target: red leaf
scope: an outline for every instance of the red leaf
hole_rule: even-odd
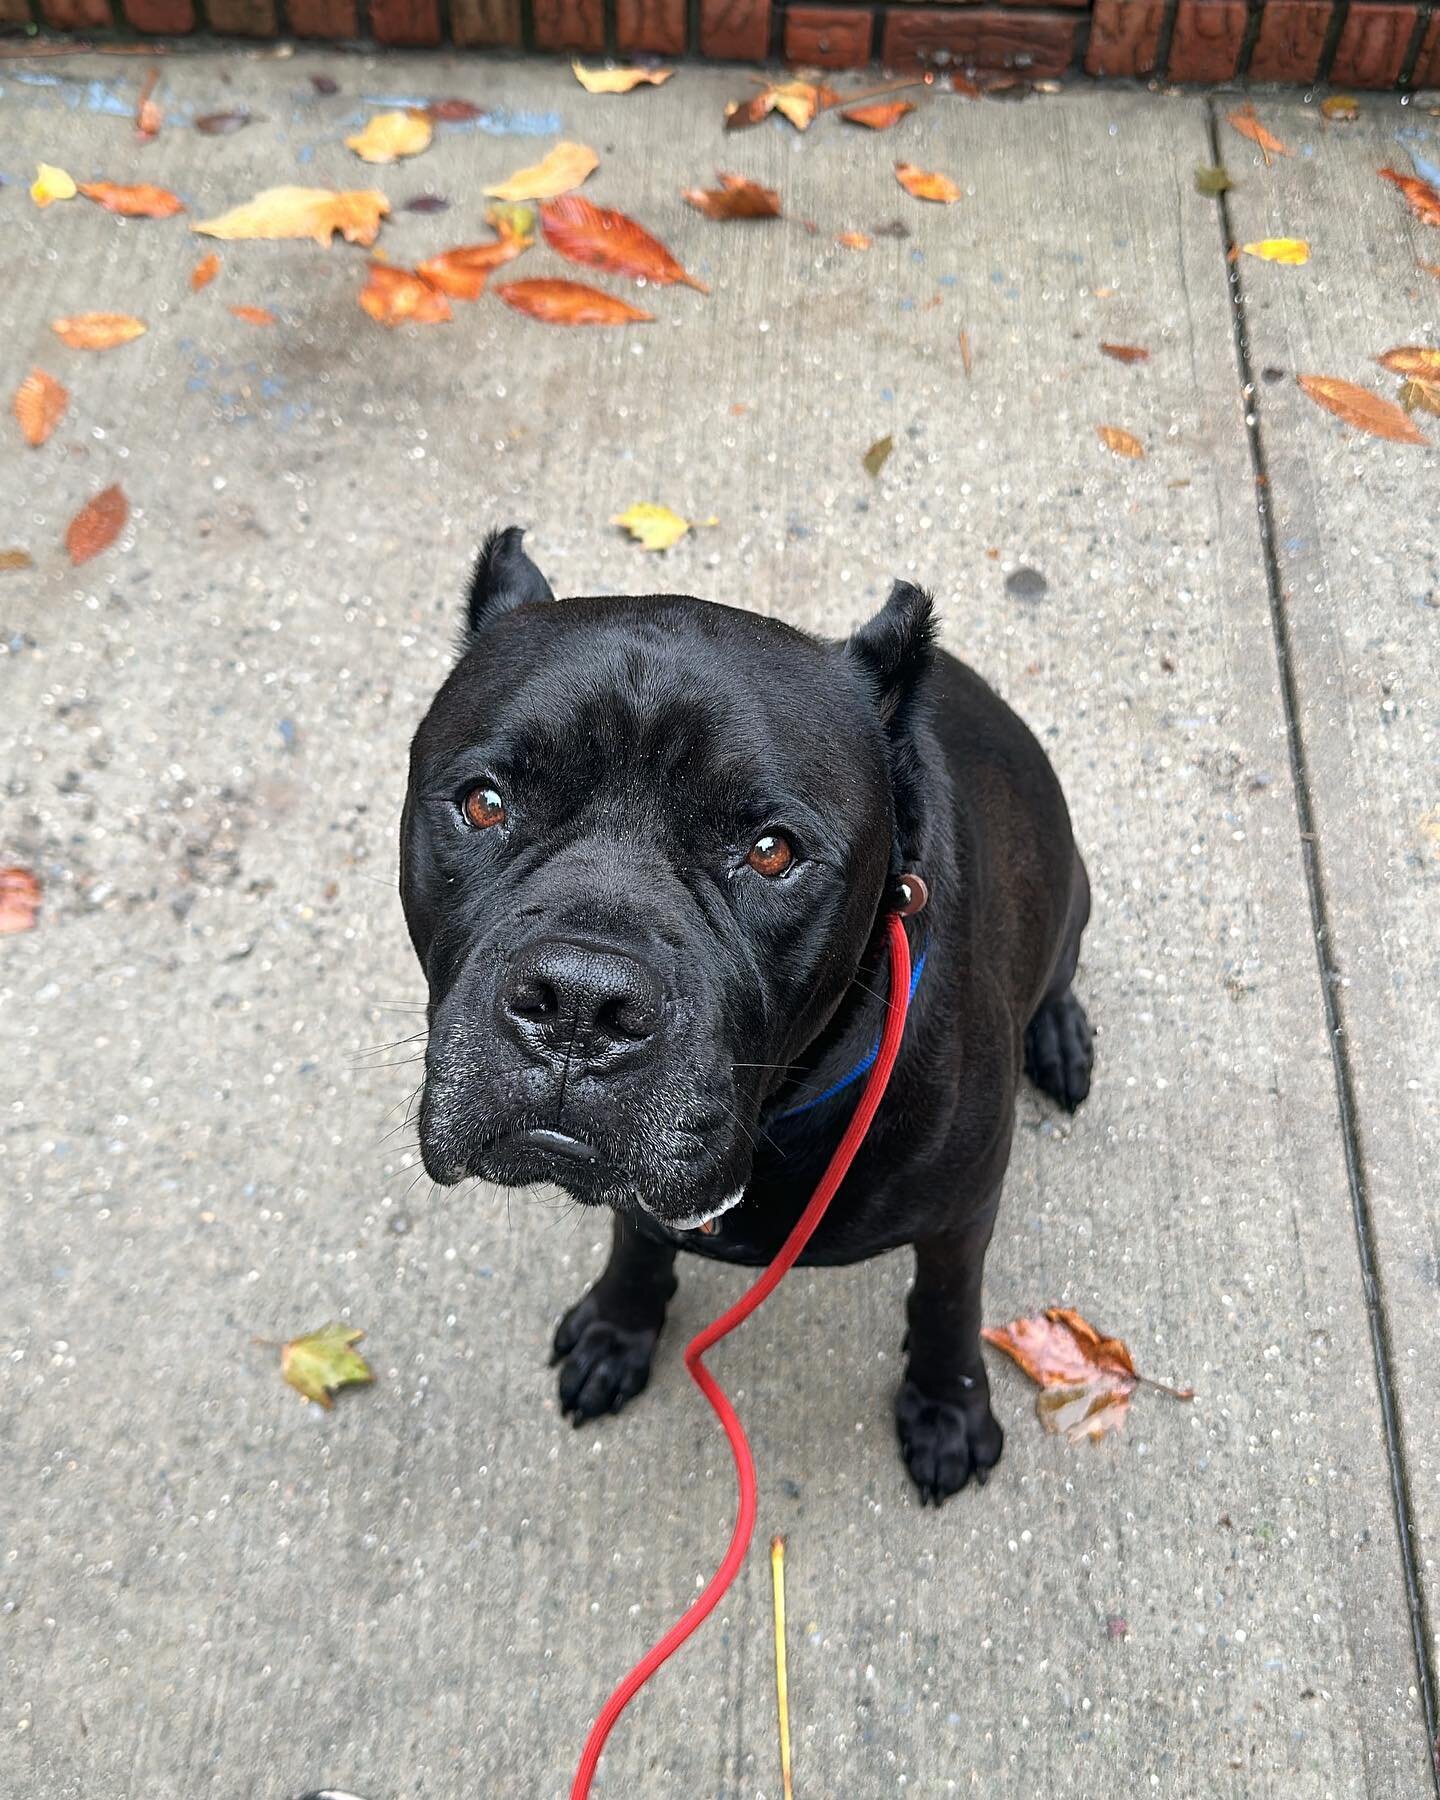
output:
[[[720,188],[708,190],[693,188],[681,190],[681,196],[687,203],[713,220],[728,220],[779,217],[781,210],[780,197],[776,191],[736,174],[717,172]]]
[[[1434,226],[1440,226],[1440,189],[1416,176],[1408,175],[1387,166],[1377,171],[1381,176],[1395,184],[1404,195],[1416,217],[1424,223]]]
[[[115,214],[131,217],[166,218],[184,210],[183,202],[171,191],[149,184],[128,185],[102,181],[76,184],[80,193]]]
[[[544,322],[570,326],[585,324],[610,325],[651,321],[654,315],[586,285],[566,280],[538,279],[507,284],[497,289],[498,295],[506,304],[528,316]]]
[[[452,315],[447,297],[417,273],[383,264],[372,264],[366,286],[359,294],[359,305],[373,318],[383,325],[393,327],[406,323],[432,323],[448,321]]]
[[[704,294],[710,291],[706,285],[688,273],[665,247],[634,220],[616,210],[598,207],[579,195],[573,194],[542,203],[540,210],[542,230],[547,242],[565,259],[662,286],[683,283]]]
[[[113,544],[128,519],[128,503],[120,487],[117,483],[92,498],[76,515],[66,531],[66,548],[73,565],[79,566],[89,561]]]
[[[0,935],[18,934],[33,929],[41,900],[41,888],[38,880],[32,872],[21,866],[0,867]]]

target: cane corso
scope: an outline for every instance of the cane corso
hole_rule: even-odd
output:
[[[899,1061],[871,1130],[802,1261],[838,1265],[913,1245],[904,1374],[895,1405],[902,1455],[924,1501],[939,1503],[994,1467],[1002,1451],[979,1341],[982,1269],[1008,1160],[1020,1073],[1072,1111],[1089,1092],[1092,1033],[1071,985],[1089,909],[1089,885],[1057,778],[1032,733],[973,671],[935,645],[931,597],[906,581],[847,639],[827,640],[745,611],[681,595],[556,599],[513,528],[489,537],[473,575],[458,658],[414,737],[401,831],[400,888],[410,935],[429,984],[428,1035],[419,1135],[425,1169],[436,1182],[549,1183],[612,1213],[613,1247],[603,1274],[563,1318],[554,1337],[562,1406],[575,1423],[617,1410],[645,1388],[681,1250],[748,1266],[771,1260],[809,1199],[857,1103],[886,1010],[886,915],[903,908],[917,976]]]

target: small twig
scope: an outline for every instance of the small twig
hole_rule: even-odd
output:
[[[1135,1379],[1138,1383],[1152,1387],[1180,1401],[1192,1401],[1197,1391],[1192,1388],[1176,1388],[1147,1376],[1136,1373]]]
[[[787,1676],[784,1565],[785,1540],[782,1535],[772,1538],[771,1555],[774,1613],[776,1677],[782,1787],[783,1800],[793,1800],[793,1786]]]

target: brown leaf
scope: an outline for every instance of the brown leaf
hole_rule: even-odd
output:
[[[66,534],[66,548],[73,565],[79,566],[89,561],[113,544],[128,519],[128,503],[120,487],[116,483],[88,501],[71,521]]]
[[[794,80],[769,86],[747,102],[732,102],[725,108],[725,125],[727,130],[740,129],[757,123],[772,112],[778,112],[800,131],[806,130],[820,111],[837,103],[841,96],[824,85]]]
[[[962,329],[959,335],[959,345],[961,353],[962,363],[967,380],[971,378],[973,373],[973,354],[968,330]]]
[[[1406,412],[1422,411],[1434,416],[1440,416],[1440,380],[1412,377],[1403,382],[1399,391],[1399,402]]]
[[[34,928],[41,899],[41,889],[38,879],[30,870],[16,866],[0,867],[0,935],[18,934]]]
[[[1387,351],[1375,359],[1379,364],[1395,373],[1431,380],[1440,379],[1440,349],[1424,347],[1398,347]]]
[[[425,215],[437,214],[448,210],[451,203],[447,198],[433,193],[422,193],[403,203],[400,210]]]
[[[1126,364],[1142,363],[1148,361],[1151,353],[1147,348],[1117,344],[1101,341],[1099,345],[1100,350],[1109,357]]]
[[[129,217],[166,218],[184,210],[183,202],[169,190],[149,184],[127,185],[101,181],[77,184],[78,192],[113,213]]]
[[[1097,425],[1096,430],[1103,443],[1113,452],[1120,456],[1133,459],[1143,459],[1146,453],[1142,443],[1132,434],[1122,429],[1107,425]]]
[[[1267,162],[1272,154],[1291,156],[1294,152],[1261,124],[1252,105],[1247,105],[1228,115],[1229,122],[1235,130],[1255,143],[1262,150]]]
[[[648,69],[636,67],[623,67],[603,69],[587,69],[577,61],[572,61],[572,70],[580,84],[591,94],[625,94],[642,85],[661,85],[674,74],[673,68]]]
[[[778,192],[737,174],[717,171],[718,189],[687,188],[681,191],[682,199],[709,218],[718,221],[779,217],[782,210]]]
[[[890,102],[852,107],[840,113],[843,119],[874,131],[881,131],[891,128],[903,117],[916,110],[913,103],[906,101]]]
[[[192,291],[199,291],[215,279],[221,269],[221,258],[214,252],[208,254],[198,262],[192,270],[189,280]]]
[[[194,129],[205,135],[228,135],[240,130],[252,122],[253,115],[244,109],[208,114],[194,120]]]
[[[158,67],[153,66],[148,70],[142,85],[138,99],[136,117],[137,133],[143,142],[152,141],[158,134],[163,124],[163,116],[159,107],[152,98],[160,73]]]
[[[252,200],[217,217],[194,225],[192,231],[224,240],[309,238],[326,247],[337,230],[349,241],[367,247],[375,242],[381,219],[391,211],[387,197],[377,190],[334,191],[326,189],[285,186],[264,190]]]
[[[1408,175],[1388,166],[1380,169],[1378,173],[1399,188],[1416,216],[1421,222],[1434,226],[1440,226],[1440,192],[1433,185],[1417,176]]]
[[[497,289],[498,296],[510,307],[540,321],[568,326],[586,324],[609,325],[651,321],[654,315],[584,284],[558,279],[539,279],[506,284]]]
[[[17,389],[13,401],[14,412],[27,442],[32,446],[38,447],[47,441],[64,415],[70,397],[67,389],[44,371],[37,367],[26,376]]]
[[[383,264],[371,264],[367,283],[358,296],[360,306],[376,321],[390,328],[408,323],[434,323],[447,321],[453,316],[446,296],[417,273]]]
[[[430,103],[423,109],[430,119],[436,122],[469,122],[482,116],[483,109],[468,100],[460,98],[448,98]]]
[[[69,346],[76,349],[103,350],[131,341],[144,333],[147,328],[143,322],[129,315],[96,312],[65,317],[52,321],[51,330]]]
[[[1353,427],[1388,441],[1425,445],[1429,442],[1399,405],[1351,382],[1327,376],[1298,375],[1295,379],[1309,397]]]
[[[870,445],[862,459],[863,466],[872,479],[877,478],[893,451],[893,435],[887,434]]]
[[[316,93],[325,96],[331,96],[336,94],[340,91],[338,83],[330,75],[322,74],[311,74],[310,81],[312,86]]]
[[[228,309],[236,318],[256,326],[273,326],[276,322],[275,315],[267,309],[254,305],[231,305]]]
[[[503,200],[518,201],[557,197],[579,187],[599,165],[599,158],[590,147],[562,140],[538,164],[521,169],[505,181],[483,189],[486,195]]]
[[[911,196],[921,200],[951,204],[961,197],[961,189],[946,176],[937,172],[927,172],[907,162],[897,162],[894,167],[897,181]]]
[[[0,574],[33,568],[34,560],[28,551],[21,548],[7,548],[0,551]]]
[[[1069,1308],[1049,1308],[1041,1315],[1017,1318],[1007,1326],[983,1328],[981,1337],[1010,1356],[1043,1390],[1037,1398],[1037,1414],[1048,1432],[1063,1432],[1073,1444],[1086,1437],[1096,1439],[1121,1427],[1134,1389],[1140,1380],[1128,1348],[1121,1340],[1102,1336],[1081,1314]],[[1193,1389],[1163,1389],[1177,1399],[1192,1400]]]
[[[627,215],[612,209],[596,207],[581,196],[572,194],[543,203],[540,210],[542,230],[547,242],[565,259],[657,285],[685,284],[704,294],[710,292],[706,285],[688,273],[663,244]]]

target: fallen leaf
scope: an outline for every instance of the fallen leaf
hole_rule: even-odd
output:
[[[793,1771],[788,1680],[785,1581],[784,1567],[785,1537],[776,1534],[771,1544],[772,1592],[781,1786],[783,1800],[793,1800]]]
[[[242,129],[252,122],[254,116],[244,109],[208,114],[197,118],[194,122],[194,128],[202,134],[212,136],[229,135]]]
[[[1320,111],[1326,119],[1335,122],[1354,122],[1360,117],[1360,104],[1354,96],[1346,95],[1333,95],[1326,98],[1321,104]]]
[[[1322,376],[1299,375],[1295,379],[1309,397],[1353,427],[1389,441],[1426,445],[1428,441],[1400,406],[1353,383],[1337,378]]]
[[[487,217],[499,235],[493,243],[462,246],[419,263],[416,273],[433,286],[451,297],[469,301],[479,297],[491,272],[518,256],[533,243],[534,211],[526,206],[492,208]]]
[[[862,459],[864,469],[871,478],[877,478],[893,451],[893,436],[888,434],[870,445]]]
[[[1434,416],[1440,416],[1440,380],[1412,377],[1403,382],[1399,391],[1399,403],[1407,413],[1422,411]]]
[[[331,1322],[316,1331],[289,1341],[281,1347],[282,1378],[307,1400],[315,1401],[327,1409],[333,1406],[332,1393],[343,1386],[373,1382],[375,1376],[363,1357],[351,1347],[366,1334],[337,1322]]]
[[[330,76],[326,74],[313,74],[309,77],[312,86],[316,93],[325,96],[331,96],[336,94],[340,91],[338,83]]]
[[[27,443],[36,448],[47,441],[64,415],[70,397],[67,388],[37,367],[26,376],[17,389],[13,401],[14,412]]]
[[[959,346],[964,370],[967,380],[971,378],[973,373],[973,358],[970,338],[967,330],[962,329],[959,335]]]
[[[420,109],[386,111],[373,116],[361,132],[346,138],[344,142],[360,159],[372,164],[387,164],[422,153],[430,144],[433,134],[432,120]]]
[[[236,318],[256,326],[273,326],[276,322],[275,315],[267,309],[250,305],[231,305],[228,309]]]
[[[635,221],[617,210],[597,207],[581,196],[572,194],[541,204],[540,215],[542,232],[551,247],[568,260],[660,286],[682,284],[708,294],[709,288],[683,268],[668,249]]]
[[[20,548],[8,548],[0,551],[0,572],[11,572],[33,568],[34,560],[28,551]]]
[[[86,503],[71,521],[66,533],[66,548],[73,565],[79,566],[91,560],[113,544],[128,519],[128,503],[120,487],[117,483],[106,489]]]
[[[680,516],[667,507],[654,503],[637,503],[611,519],[611,523],[623,527],[648,551],[664,551],[671,547],[693,529],[697,528],[695,523]],[[708,526],[718,524],[714,517],[702,523]]]
[[[1257,241],[1240,246],[1243,252],[1264,261],[1290,266],[1300,266],[1308,263],[1310,256],[1309,241],[1291,238],[1276,238]]]
[[[1387,166],[1377,171],[1381,176],[1390,181],[1400,189],[1415,215],[1421,222],[1434,226],[1440,226],[1440,193],[1435,186],[1417,176],[1408,175]]]
[[[591,94],[625,94],[642,85],[661,85],[674,74],[673,68],[647,69],[632,67],[622,67],[602,69],[586,69],[578,61],[572,61],[572,70],[580,84]]]
[[[144,333],[147,328],[143,322],[129,315],[96,312],[64,317],[52,321],[51,328],[69,347],[88,350],[103,350],[131,341]]]
[[[1131,364],[1147,362],[1151,354],[1147,348],[1117,344],[1101,341],[1099,347],[1102,353],[1125,364]]]
[[[0,868],[0,935],[18,934],[32,929],[35,925],[41,899],[41,889],[38,879],[30,870],[16,866]]]
[[[159,68],[152,66],[148,71],[142,85],[138,99],[136,117],[137,133],[143,142],[152,141],[158,134],[163,124],[163,114],[152,96],[159,79]]]
[[[720,221],[777,217],[781,214],[781,204],[778,192],[740,175],[717,171],[718,189],[681,189],[681,198],[710,219]]]
[[[448,199],[436,194],[421,194],[403,203],[400,210],[412,213],[426,215],[436,214],[448,210],[451,203]]]
[[[820,111],[836,104],[841,96],[822,84],[812,84],[798,79],[786,83],[770,85],[748,101],[728,103],[725,110],[726,130],[741,129],[755,124],[773,112],[778,112],[800,131],[806,130]]]
[[[199,291],[215,279],[221,269],[221,260],[217,253],[212,252],[203,257],[192,269],[189,280],[192,291]]]
[[[848,231],[837,234],[836,243],[841,246],[852,250],[863,251],[869,250],[872,246],[872,240],[866,233],[858,231]]]
[[[955,203],[961,196],[961,191],[957,185],[941,173],[924,171],[906,161],[894,164],[896,179],[905,191],[917,199],[947,204]]]
[[[391,211],[387,197],[377,190],[336,191],[320,188],[285,186],[264,190],[250,201],[215,218],[193,225],[192,231],[224,240],[310,238],[323,245],[329,245],[335,231],[340,231],[347,241],[367,247],[375,242],[381,219]]]
[[[1196,192],[1207,197],[1217,197],[1231,190],[1234,184],[1223,166],[1215,165],[1197,165],[1194,177]]]
[[[1252,141],[1261,149],[1267,164],[1272,154],[1292,156],[1292,150],[1267,130],[1260,122],[1252,105],[1247,105],[1228,115],[1229,122],[1236,131]]]
[[[562,140],[537,164],[520,170],[506,180],[483,190],[486,195],[504,200],[517,201],[558,197],[580,186],[599,165],[599,157],[587,146]]]
[[[874,131],[881,131],[891,128],[903,117],[916,110],[913,103],[906,101],[893,102],[858,106],[847,109],[840,114],[843,119]]]
[[[422,110],[432,121],[446,123],[458,123],[469,122],[482,116],[483,109],[468,100],[460,98],[449,98],[427,104]]]
[[[1424,347],[1398,347],[1387,351],[1375,359],[1379,364],[1395,373],[1432,380],[1440,379],[1440,349]]]
[[[1047,1308],[1043,1315],[1017,1318],[1007,1326],[982,1328],[982,1338],[1010,1356],[1041,1388],[1036,1411],[1047,1432],[1063,1432],[1072,1443],[1101,1437],[1122,1426],[1134,1388],[1145,1378],[1138,1375],[1127,1347],[1120,1339],[1103,1337],[1080,1313],[1068,1308]],[[1194,1390],[1163,1388],[1163,1384],[1149,1383],[1179,1399],[1192,1400]]]
[[[35,206],[42,210],[55,202],[71,199],[76,195],[77,185],[66,170],[42,162],[37,165],[37,175],[29,190]]]
[[[1133,459],[1143,459],[1146,453],[1142,443],[1132,434],[1122,429],[1107,425],[1098,425],[1096,430],[1103,443],[1114,453],[1120,456]]]
[[[544,322],[565,325],[615,325],[653,320],[654,315],[589,286],[567,280],[539,279],[505,284],[495,291],[505,304],[530,317]]]
[[[384,326],[393,327],[408,323],[426,324],[448,321],[453,315],[446,295],[416,272],[376,263],[371,265],[366,285],[359,294],[359,304],[366,313]]]
[[[120,216],[158,218],[170,217],[184,210],[184,203],[169,190],[148,184],[129,185],[101,181],[78,184],[78,193]]]
[[[1416,265],[1420,270],[1440,280],[1440,264],[1433,264],[1421,262]]]

